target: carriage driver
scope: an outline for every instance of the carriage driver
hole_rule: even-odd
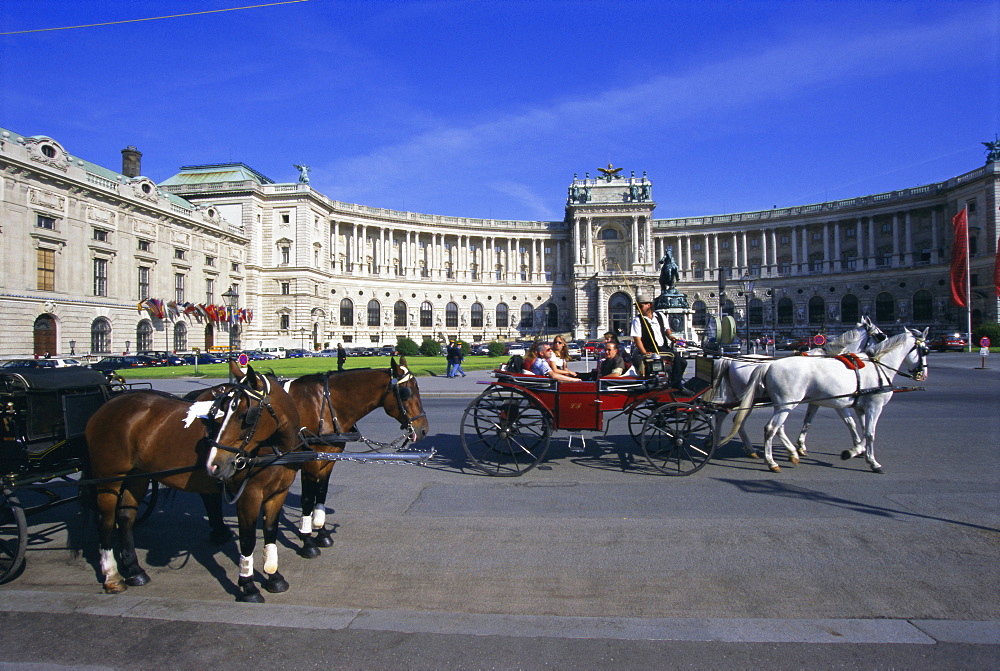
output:
[[[633,319],[630,329],[630,334],[633,339],[634,347],[638,354],[633,354],[633,362],[639,377],[647,377],[646,360],[654,353],[661,354],[666,362],[671,362],[669,381],[671,387],[680,389],[682,379],[687,363],[682,357],[677,357],[672,346],[677,341],[662,314],[654,312],[652,300],[642,293],[635,295],[640,314]]]

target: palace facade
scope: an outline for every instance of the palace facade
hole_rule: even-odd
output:
[[[687,337],[698,337],[710,313],[734,314],[742,333],[793,336],[841,332],[867,314],[887,331],[898,322],[935,331],[964,331],[965,311],[950,304],[949,275],[953,215],[967,206],[969,217],[973,322],[997,320],[998,302],[993,281],[997,242],[999,160],[938,183],[886,193],[789,208],[692,218],[656,218],[652,181],[611,167],[570,181],[563,221],[507,221],[411,213],[332,200],[311,187],[304,171],[298,183],[276,183],[242,163],[184,167],[159,185],[141,175],[141,154],[133,147],[125,148],[120,172],[72,155],[58,140],[0,130],[0,315],[7,331],[2,353],[100,354],[147,349],[187,350],[228,345],[230,332],[240,348],[394,344],[398,337],[490,341],[561,333],[574,338],[596,338],[606,330],[628,328],[636,289],[658,294],[658,265],[669,248],[681,270],[678,285],[692,307],[680,325]],[[752,292],[744,295],[737,280],[745,276],[756,280]]]

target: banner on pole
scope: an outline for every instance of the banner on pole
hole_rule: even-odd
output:
[[[967,307],[968,281],[968,253],[969,249],[967,211],[964,207],[952,220],[954,234],[951,255],[950,277],[951,299],[952,304],[961,307]]]

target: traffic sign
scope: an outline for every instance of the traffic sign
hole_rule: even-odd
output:
[[[825,345],[827,341],[826,337],[822,334],[818,334],[813,337],[813,342],[815,346],[821,346]]]
[[[241,353],[238,358],[238,362],[241,367],[245,367],[248,365],[249,359],[248,355],[245,353]]]
[[[990,339],[985,336],[980,339],[979,343],[981,347],[986,347],[986,348],[990,347],[991,343]]]

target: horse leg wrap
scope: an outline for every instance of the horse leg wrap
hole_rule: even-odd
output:
[[[319,530],[323,528],[325,524],[326,514],[325,507],[321,504],[317,504],[314,508],[312,515],[312,524],[315,529]]]
[[[269,543],[264,545],[264,562],[263,569],[266,574],[273,574],[277,572],[278,568],[277,548],[275,543]]]
[[[246,556],[240,555],[240,563],[239,574],[240,578],[252,578],[254,573],[254,564],[252,556]]]
[[[281,593],[285,592],[289,589],[289,585],[287,582],[279,572],[275,572],[272,574],[267,574],[264,584],[265,590],[271,593]]]
[[[300,534],[304,535],[308,535],[312,533],[313,529],[312,516],[302,516],[300,523]]]
[[[240,593],[237,597],[237,602],[256,603],[264,603],[264,599],[253,580],[252,576],[241,576],[238,580],[238,586]]]

